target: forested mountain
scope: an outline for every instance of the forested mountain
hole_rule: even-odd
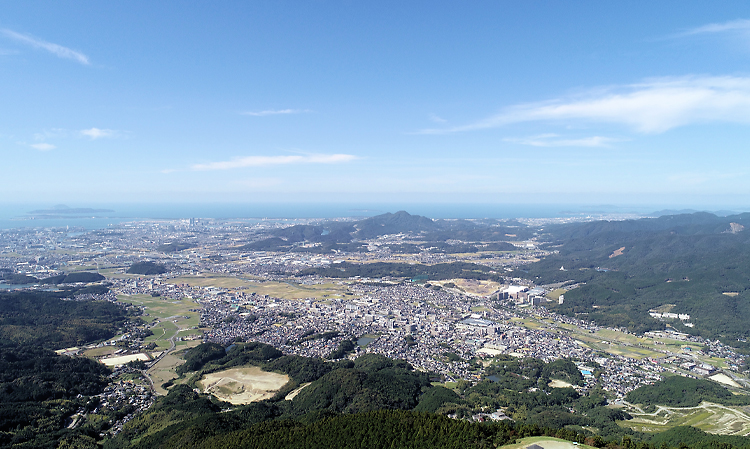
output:
[[[82,408],[96,405],[88,397],[100,393],[108,383],[107,376],[111,371],[98,362],[84,358],[59,356],[52,352],[27,345],[19,345],[0,341],[0,447],[54,448],[64,438],[85,435],[87,429],[71,430],[66,429],[67,418]]]
[[[550,379],[561,379],[575,384],[582,382],[581,374],[572,360],[562,359],[551,363],[529,358],[520,360],[506,355],[488,369],[488,377],[474,385],[464,380],[453,390],[430,383],[430,373],[415,372],[407,363],[369,353],[356,359],[333,362],[298,356],[285,356],[274,348],[260,343],[237,343],[226,350],[217,344],[204,344],[188,351],[185,355],[191,370],[182,369],[183,379],[148,411],[129,422],[117,437],[105,442],[104,448],[230,448],[243,447],[306,448],[310,447],[341,448],[439,447],[486,448],[511,443],[518,438],[535,435],[550,435],[598,447],[617,449],[652,449],[659,447],[653,437],[618,426],[615,421],[630,418],[624,411],[605,407],[606,401],[600,390],[581,397],[573,388],[550,388]],[[196,392],[193,388],[203,374],[248,364],[289,375],[292,380],[272,398],[245,405],[234,406]],[[495,423],[473,423],[445,416],[464,417],[489,413],[501,408],[513,419]],[[715,436],[711,440],[725,449],[750,447],[749,438]],[[289,392],[306,382],[312,382],[292,400],[284,400]],[[669,433],[667,447],[681,447],[681,438]],[[724,396],[722,387],[710,388],[712,396]],[[695,434],[689,433],[690,441],[695,442]]]
[[[58,292],[30,291],[0,293],[0,447],[56,448],[64,440],[73,439],[93,443],[107,423],[103,421],[74,430],[67,429],[71,416],[78,411],[95,407],[98,402],[90,396],[100,393],[108,383],[109,368],[95,361],[81,357],[60,356],[49,350],[80,345],[112,337],[124,323],[132,317],[123,307],[107,301],[67,301],[87,288],[69,288]]]
[[[605,325],[624,326],[636,331],[663,328],[664,324],[649,317],[648,310],[665,305],[673,305],[673,312],[690,315],[694,328],[685,327],[678,321],[671,324],[684,331],[721,339],[735,347],[750,336],[750,330],[745,324],[750,318],[750,232],[744,228],[750,224],[750,214],[719,217],[705,212],[686,215],[667,216],[651,219],[575,224],[547,228],[544,237],[549,243],[543,247],[559,251],[516,273],[541,284],[566,281],[582,282],[586,284],[567,292],[564,304],[555,308],[559,312],[590,319]]]
[[[401,234],[412,234],[427,242],[419,246],[410,246],[409,251],[414,252],[430,249],[437,249],[441,252],[477,252],[476,246],[456,248],[446,244],[446,240],[460,240],[474,242],[501,242],[529,238],[534,232],[525,225],[515,222],[452,220],[435,220],[422,216],[410,214],[404,211],[388,213],[353,222],[344,222],[332,221],[317,225],[297,225],[273,231],[269,237],[242,246],[237,249],[248,251],[252,250],[281,251],[293,250],[295,244],[304,242],[321,244],[315,252],[329,253],[333,250],[346,251],[364,250],[358,245],[351,246],[353,241],[376,238],[384,235]],[[497,250],[512,250],[516,248],[512,245],[508,244]],[[394,248],[395,253],[405,248]]]
[[[66,301],[66,299],[88,289],[71,289],[58,292],[28,291],[0,293],[0,338],[21,344],[53,349],[76,346],[85,343],[112,337],[115,333],[130,317],[126,310],[110,302],[102,301]]]
[[[166,273],[169,270],[164,266],[154,262],[146,261],[144,262],[133,263],[126,272],[130,274],[154,275]]]

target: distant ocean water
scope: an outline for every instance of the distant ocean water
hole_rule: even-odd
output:
[[[29,219],[29,211],[53,208],[52,204],[0,204],[0,229],[47,227],[81,227],[88,230],[105,228],[118,223],[148,219],[176,219],[199,218],[228,219],[293,219],[314,218],[367,217],[404,210],[410,213],[433,218],[459,219],[494,218],[500,219],[569,217],[587,214],[598,215],[605,214],[646,213],[654,211],[654,207],[577,205],[545,204],[498,204],[412,203],[298,203],[264,203],[242,204],[216,203],[184,204],[70,204],[72,208],[110,209],[114,212],[92,214],[88,217],[78,213],[71,216],[57,216],[53,218]]]

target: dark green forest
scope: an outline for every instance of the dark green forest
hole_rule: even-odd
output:
[[[153,262],[148,261],[144,262],[140,262],[132,264],[125,273],[131,274],[152,275],[162,274],[167,272],[169,270],[164,266]]]
[[[272,447],[276,448],[423,447],[489,448],[511,443],[522,437],[546,435],[610,449],[718,448],[750,448],[750,439],[741,437],[708,436],[690,427],[688,432],[667,432],[653,436],[618,427],[615,421],[630,418],[625,412],[603,407],[607,402],[600,390],[581,397],[573,388],[548,388],[549,379],[562,379],[574,383],[580,383],[580,373],[572,361],[564,359],[549,363],[533,359],[502,358],[492,366],[486,379],[474,385],[463,380],[455,390],[432,384],[429,373],[416,372],[405,362],[370,354],[355,359],[332,362],[298,356],[286,356],[269,346],[257,343],[238,343],[227,349],[215,344],[204,344],[188,351],[184,356],[198,372],[182,372],[190,377],[187,384],[176,385],[147,412],[133,419],[118,436],[105,442],[104,448],[199,448]],[[232,406],[194,391],[191,386],[202,374],[246,363],[257,365],[266,370],[288,374],[292,380],[272,399],[241,406]],[[482,423],[450,418],[474,415],[480,411],[494,411],[502,406],[514,420]],[[283,400],[288,393],[304,382],[313,382],[292,401]]]
[[[49,350],[79,345],[112,337],[133,316],[121,306],[105,301],[71,301],[66,299],[74,296],[87,289],[70,288],[59,292],[31,291],[0,293],[0,447],[55,448],[61,440],[74,439],[90,442],[100,439],[101,426],[84,426],[75,430],[67,429],[71,415],[80,410],[88,410],[97,405],[90,397],[100,393],[109,382],[110,370],[99,363],[85,358],[60,356]]]
[[[58,441],[67,437],[82,436],[91,431],[98,437],[99,429],[84,428],[73,431],[66,429],[69,417],[79,409],[96,406],[89,397],[101,392],[109,382],[107,376],[111,371],[101,364],[86,358],[59,356],[53,352],[33,346],[2,342],[0,346],[0,447],[57,447]]]
[[[623,327],[636,332],[664,328],[665,324],[647,315],[650,309],[666,304],[675,304],[674,312],[689,314],[694,328],[685,327],[678,321],[668,323],[681,331],[723,341],[733,346],[743,346],[750,335],[750,331],[746,324],[750,317],[750,231],[730,232],[730,223],[750,225],[750,214],[723,217],[702,213],[648,219],[566,225],[546,228],[544,237],[558,252],[520,270],[515,274],[529,278],[540,284],[568,281],[586,283],[567,292],[564,305],[551,305],[554,311],[594,321],[603,325]],[[622,255],[614,254],[622,248]],[[724,293],[737,293],[730,297]]]
[[[69,301],[65,300],[83,292],[92,292],[88,288],[78,289],[74,288],[57,292],[27,291],[0,293],[0,338],[22,344],[52,349],[76,346],[85,343],[110,338],[132,315],[119,305],[105,301]]]
[[[394,277],[399,278],[439,280],[460,278],[469,279],[503,281],[503,277],[490,268],[479,264],[462,262],[444,263],[432,265],[402,263],[378,262],[363,264],[356,264],[345,262],[327,267],[311,268],[300,271],[299,276],[314,275],[336,278],[347,278],[355,276],[373,278]]]
[[[173,243],[162,244],[157,247],[157,251],[166,253],[170,253],[182,251],[186,249],[193,248],[195,245],[191,243],[181,242],[171,242]]]
[[[703,401],[707,401],[724,405],[750,405],[750,396],[744,395],[735,395],[717,383],[703,379],[693,379],[680,376],[671,376],[652,385],[643,386],[628,393],[626,398],[629,402],[646,406],[655,405],[661,405],[683,407],[695,407]]]

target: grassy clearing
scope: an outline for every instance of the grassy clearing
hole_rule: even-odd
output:
[[[19,254],[14,252],[9,252],[7,253],[0,253],[0,257],[7,258],[20,258],[23,256]]]
[[[191,312],[190,309],[197,309],[201,307],[195,300],[187,299],[176,301],[148,295],[119,295],[117,300],[146,307],[144,319],[148,322],[155,324],[151,328],[153,334],[145,339],[144,343],[148,344],[152,342],[156,344],[155,352],[165,351],[172,347],[171,338],[176,337],[186,337],[192,335],[201,335],[204,329],[194,329],[199,325],[200,317],[198,312]],[[161,384],[177,377],[174,369],[185,361],[173,353],[167,355],[148,371],[153,381],[157,394],[167,394]],[[175,341],[175,347],[181,349],[194,347],[201,343],[200,339],[192,341]]]
[[[581,444],[579,445],[575,445],[571,442],[566,440],[550,437],[531,437],[525,438],[514,444],[502,446],[502,448],[509,449],[523,449],[532,444],[537,444],[546,449],[573,449],[577,448],[594,449],[593,447]]]
[[[161,319],[180,316],[184,317],[199,318],[198,312],[191,312],[190,309],[196,309],[202,307],[194,300],[185,298],[181,300],[177,301],[160,297],[152,297],[149,295],[140,294],[138,295],[118,295],[118,300],[128,303],[145,307],[148,315],[142,318],[149,320]]]
[[[246,287],[251,284],[247,280],[240,278],[231,276],[211,275],[199,275],[197,276],[187,276],[171,279],[168,282],[172,284],[187,284],[191,286],[225,288],[233,289]]]
[[[151,328],[153,334],[145,339],[144,338],[144,343],[148,344],[152,342],[156,344],[156,351],[162,351],[171,348],[171,343],[170,339],[176,335],[178,331],[177,325],[171,321],[163,321]]]
[[[162,386],[163,383],[177,378],[176,370],[177,366],[183,364],[184,360],[173,353],[170,353],[163,358],[156,364],[149,369],[147,373],[151,376],[157,394],[166,396],[167,392]],[[182,342],[186,348],[194,347],[200,344],[200,341],[191,341],[187,342]]]
[[[358,295],[345,295],[350,292],[346,284],[333,283],[305,285],[294,283],[272,282],[254,282],[249,285],[246,290],[260,295],[268,295],[274,297],[292,300],[297,299],[314,298],[319,300],[331,298],[344,298],[357,299]]]
[[[556,289],[550,292],[545,296],[550,299],[556,301],[558,301],[560,296],[566,294],[567,290],[560,288],[561,289]]]
[[[660,357],[664,354],[656,349],[666,350],[665,345],[655,346],[652,340],[618,331],[603,329],[592,334],[575,326],[563,323],[554,323],[548,320],[537,318],[528,318],[524,319],[512,319],[515,323],[534,330],[544,329],[564,333],[581,342],[592,349],[601,350],[611,354],[620,355],[636,359]],[[672,352],[680,352],[679,346]]]

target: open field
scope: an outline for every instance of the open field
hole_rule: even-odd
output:
[[[347,297],[351,299],[359,297],[355,295],[344,295],[349,292],[347,284],[335,282],[320,284],[306,285],[289,282],[290,283],[268,281],[270,282],[253,282],[248,286],[246,290],[260,295],[268,295],[274,297],[286,299],[302,299],[306,298],[325,299],[335,297],[342,298]]]
[[[730,377],[725,374],[721,373],[710,376],[709,378],[717,382],[730,386],[738,388],[742,387]]]
[[[546,449],[575,449],[577,448],[594,449],[593,447],[581,444],[579,445],[575,445],[571,442],[566,440],[550,437],[530,437],[521,439],[518,443],[502,446],[502,448],[509,449],[523,449],[532,444],[536,444]]]
[[[169,349],[172,345],[170,339],[176,336],[178,329],[175,323],[168,321],[163,321],[150,328],[154,334],[144,339],[144,344],[155,343],[156,345],[156,351],[161,351]]]
[[[535,317],[522,319],[512,319],[515,323],[531,329],[543,329],[551,332],[566,334],[593,349],[601,350],[605,352],[637,359],[661,357],[665,354],[657,349],[666,350],[665,344],[657,347],[652,340],[618,331],[603,329],[593,333],[565,323],[555,323],[548,319]]]
[[[183,317],[187,316],[199,320],[199,316],[198,312],[191,312],[190,309],[194,309],[201,308],[201,305],[192,299],[185,298],[181,300],[177,301],[161,297],[153,297],[143,294],[135,295],[118,295],[117,298],[120,301],[145,307],[147,309],[143,317],[146,320],[162,319],[172,317]],[[197,325],[198,322],[195,323],[190,325]]]
[[[202,334],[202,329],[194,329],[199,325],[200,317],[198,312],[191,312],[190,309],[197,309],[201,307],[195,300],[187,299],[176,301],[148,295],[118,295],[118,300],[145,307],[143,319],[154,324],[150,329],[154,333],[143,341],[147,344],[152,342],[156,344],[155,352],[160,352],[168,350],[173,347],[173,338]],[[185,361],[173,354],[167,354],[147,371],[153,382],[157,394],[163,395],[167,393],[162,384],[177,377],[175,369]],[[200,344],[200,340],[192,341],[174,341],[175,348],[181,349],[194,347]]]
[[[74,272],[87,271],[94,272],[98,272],[97,266],[95,265],[66,265],[65,268],[65,272],[71,273]]]
[[[167,392],[162,386],[163,383],[177,378],[176,369],[177,367],[185,362],[184,360],[173,353],[169,353],[147,371],[153,382],[157,394],[166,396]],[[194,347],[200,344],[200,341],[190,341],[185,343],[185,347]]]
[[[185,276],[168,280],[172,284],[179,284],[183,283],[193,286],[239,289],[260,295],[268,295],[274,297],[286,299],[301,299],[308,298],[325,299],[331,297],[344,297],[349,291],[347,284],[339,282],[334,282],[323,284],[306,285],[290,282],[259,281],[248,277],[238,277],[223,275],[211,275]],[[354,299],[354,295],[346,295]]]
[[[565,289],[559,288],[549,292],[546,296],[546,297],[554,301],[558,301],[559,300],[559,296],[563,295],[568,291]]]
[[[278,373],[266,372],[257,367],[234,368],[205,375],[199,383],[205,393],[209,393],[220,399],[236,405],[254,402],[270,398],[285,384],[289,381],[289,377]]]
[[[557,379],[554,379],[550,381],[549,386],[553,388],[566,388],[573,387],[573,385],[567,382],[562,381]]]
[[[113,346],[104,346],[102,347],[89,349],[84,351],[83,355],[90,358],[94,358],[112,355],[119,349]]]
[[[502,285],[496,282],[484,280],[458,279],[453,279],[439,282],[440,285],[451,282],[469,294],[481,296],[487,296],[499,289]]]
[[[141,361],[147,361],[150,359],[146,354],[141,353],[137,354],[134,354],[117,357],[106,358],[104,359],[100,359],[100,362],[107,366],[117,366],[127,364],[128,362],[140,360]]]
[[[177,285],[178,284],[187,284],[191,286],[225,288],[230,288],[234,289],[247,287],[251,283],[244,279],[232,276],[210,275],[198,275],[196,276],[186,276],[175,278],[168,280],[168,283]]]
[[[646,432],[660,432],[676,426],[693,426],[710,433],[746,436],[750,435],[750,415],[741,407],[731,407],[703,401],[698,407],[674,407],[658,406],[654,413],[639,413],[632,410],[628,411],[634,418],[630,420],[621,422],[619,424],[637,431]]]

